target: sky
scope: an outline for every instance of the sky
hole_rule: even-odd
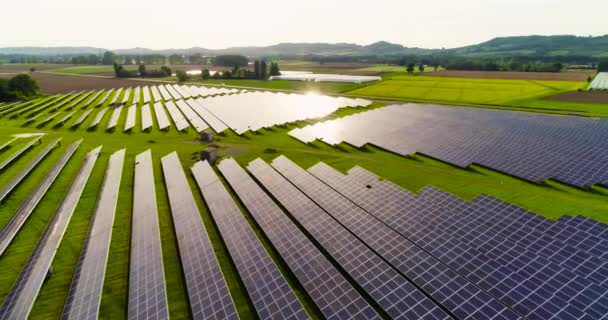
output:
[[[261,0],[257,1],[235,0],[173,0],[169,1],[147,0],[36,0],[20,1],[4,0],[0,7],[0,47],[27,46],[88,46],[112,49],[142,47],[154,49],[201,47],[215,49],[237,46],[261,46],[287,42],[315,42],[368,44],[382,40],[400,44],[408,47],[451,48],[474,44],[500,36],[572,34],[582,36],[594,36],[608,34],[608,0],[567,1],[563,0],[427,0],[421,1],[399,0],[315,0],[297,1]]]

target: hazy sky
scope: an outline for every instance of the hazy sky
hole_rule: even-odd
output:
[[[113,49],[139,47],[158,48],[183,48],[195,46],[210,48],[223,48],[231,46],[268,45],[283,42],[349,42],[363,44],[384,40],[411,47],[446,48],[473,44],[499,36],[539,34],[544,35],[562,34],[589,35],[608,34],[608,0],[426,0],[420,1],[398,0],[307,0],[303,1],[275,0],[248,1],[242,0],[172,0],[168,1],[144,0],[2,0],[0,7],[0,47],[15,46],[93,46]]]

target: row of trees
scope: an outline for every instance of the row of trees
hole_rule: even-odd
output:
[[[39,86],[37,82],[33,78],[26,74],[20,74],[8,79],[0,78],[0,101],[13,101],[26,99],[30,98],[39,94]]]

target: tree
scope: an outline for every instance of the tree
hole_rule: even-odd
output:
[[[219,72],[215,72],[212,77],[214,79],[220,79],[222,78],[222,74],[218,71]]]
[[[227,70],[222,72],[222,78],[225,79],[230,79],[232,78],[232,74],[230,70]]]
[[[410,63],[407,65],[407,69],[406,69],[409,74],[413,74],[415,69],[415,65],[414,63]]]
[[[143,64],[140,64],[138,68],[139,74],[141,77],[145,77],[146,75],[146,68],[145,64],[141,63]]]
[[[188,80],[188,74],[183,70],[177,70],[176,73],[177,78],[178,82],[184,82]]]
[[[34,73],[36,70],[36,68],[35,67],[31,67],[30,69],[30,73]]]
[[[102,60],[102,64],[105,65],[112,65],[115,61],[115,56],[113,52],[107,51],[105,51]]]
[[[169,56],[169,64],[174,65],[179,65],[184,64],[184,57],[180,55],[174,54],[173,54]]]
[[[27,97],[32,96],[38,94],[39,87],[37,82],[33,78],[26,74],[20,74],[10,79],[7,83],[8,90],[13,92],[19,97]]]
[[[213,60],[213,64],[217,66],[231,67],[234,66],[244,67],[248,65],[249,60],[247,57],[240,55],[217,55]]]
[[[597,68],[598,72],[608,72],[608,59],[603,59],[597,64]]]
[[[423,73],[425,69],[424,64],[420,63],[418,66],[418,71],[422,73],[422,71]]]
[[[87,61],[88,59],[87,63],[90,65],[95,65],[99,64],[99,56],[95,55],[96,54],[92,54],[88,56]]]
[[[161,66],[161,70],[165,75],[166,76],[170,76],[172,75],[172,71],[169,67],[165,66]]]
[[[255,79],[260,79],[260,61],[256,60],[254,62],[254,67]]]
[[[119,77],[120,75],[121,70],[122,72],[123,67],[117,63],[115,62],[114,61],[113,66],[114,72],[116,77]]]
[[[279,67],[278,63],[274,62],[272,63],[271,63],[269,75],[272,76],[277,76],[281,75],[279,68]]]
[[[262,62],[260,64],[260,79],[266,79],[267,77],[267,65],[265,61],[263,59]]]
[[[209,79],[211,75],[210,76],[210,71],[207,69],[203,69],[201,73],[201,76],[203,80],[207,80]]]

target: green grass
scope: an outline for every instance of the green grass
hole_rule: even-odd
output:
[[[299,81],[277,80],[268,81],[260,80],[230,80],[218,79],[202,80],[192,79],[187,82],[204,85],[208,84],[215,85],[222,85],[263,89],[283,90],[307,92],[313,92],[331,94],[342,93],[366,86],[366,84],[333,83],[327,82],[309,82]]]
[[[68,128],[84,111],[86,101],[72,109],[77,111],[64,126],[53,128],[54,122],[37,129],[35,123],[23,127],[23,116],[16,119],[0,118],[0,144],[9,140],[12,133],[47,132],[42,144],[36,146],[0,175],[0,185],[4,185],[48,143],[57,137],[63,137],[62,143],[33,172],[7,201],[0,205],[0,227],[4,225],[72,141],[85,138],[82,144],[0,260],[0,302],[6,296],[80,166],[86,153],[99,145],[104,146],[53,262],[53,274],[43,286],[32,312],[31,319],[59,318],[76,264],[86,236],[110,155],[123,147],[127,150],[102,299],[101,319],[125,319],[127,314],[128,278],[133,182],[134,156],[148,149],[152,150],[164,264],[170,315],[174,319],[190,319],[187,297],[160,160],[162,156],[177,150],[184,169],[235,303],[242,318],[254,318],[254,314],[245,290],[220,236],[188,169],[199,159],[198,154],[205,146],[199,142],[194,132],[179,133],[172,129],[166,132],[159,131],[156,127],[149,133],[141,132],[139,124],[141,118],[138,112],[138,125],[129,133],[122,132],[126,118],[126,108],[122,113],[115,131],[108,132],[104,130],[111,115],[109,111],[97,130],[87,131],[88,125],[103,106],[94,110],[87,120],[75,131]],[[357,164],[412,191],[416,191],[427,185],[433,185],[466,199],[471,199],[481,193],[486,193],[551,218],[567,215],[582,214],[608,223],[608,190],[600,188],[581,190],[553,182],[537,185],[483,168],[474,166],[465,170],[419,155],[407,158],[372,147],[358,149],[345,145],[334,147],[318,142],[306,145],[288,136],[287,131],[310,122],[300,122],[295,125],[282,126],[240,136],[230,132],[216,136],[221,155],[233,157],[243,165],[259,157],[269,161],[282,154],[306,168],[321,160],[344,172]],[[305,301],[309,299],[282,262],[245,210],[244,214],[274,259],[278,262],[298,296]],[[26,143],[28,139],[19,139],[12,148],[0,154],[0,161]],[[366,109],[344,109],[329,117],[333,118],[361,111]],[[470,86],[495,88],[496,84],[482,82]],[[58,110],[57,120],[70,111]],[[505,84],[501,82],[502,86],[526,86],[520,83]],[[546,84],[535,84],[546,89]]]
[[[529,108],[539,110],[548,110],[584,112],[603,114],[608,114],[608,106],[600,104],[566,102],[545,100],[543,98],[565,92],[575,91],[586,87],[587,82],[546,81],[454,78],[447,78],[393,73],[383,77],[383,81],[347,92],[348,94],[391,99],[436,102],[452,104],[464,104],[487,105],[510,107]]]
[[[113,73],[114,71],[113,66],[100,65],[102,66],[78,66],[58,69],[54,69],[46,72],[51,73],[77,75],[88,75],[102,73]],[[125,65],[124,68],[128,70],[133,71],[137,70],[138,66],[129,65]]]

